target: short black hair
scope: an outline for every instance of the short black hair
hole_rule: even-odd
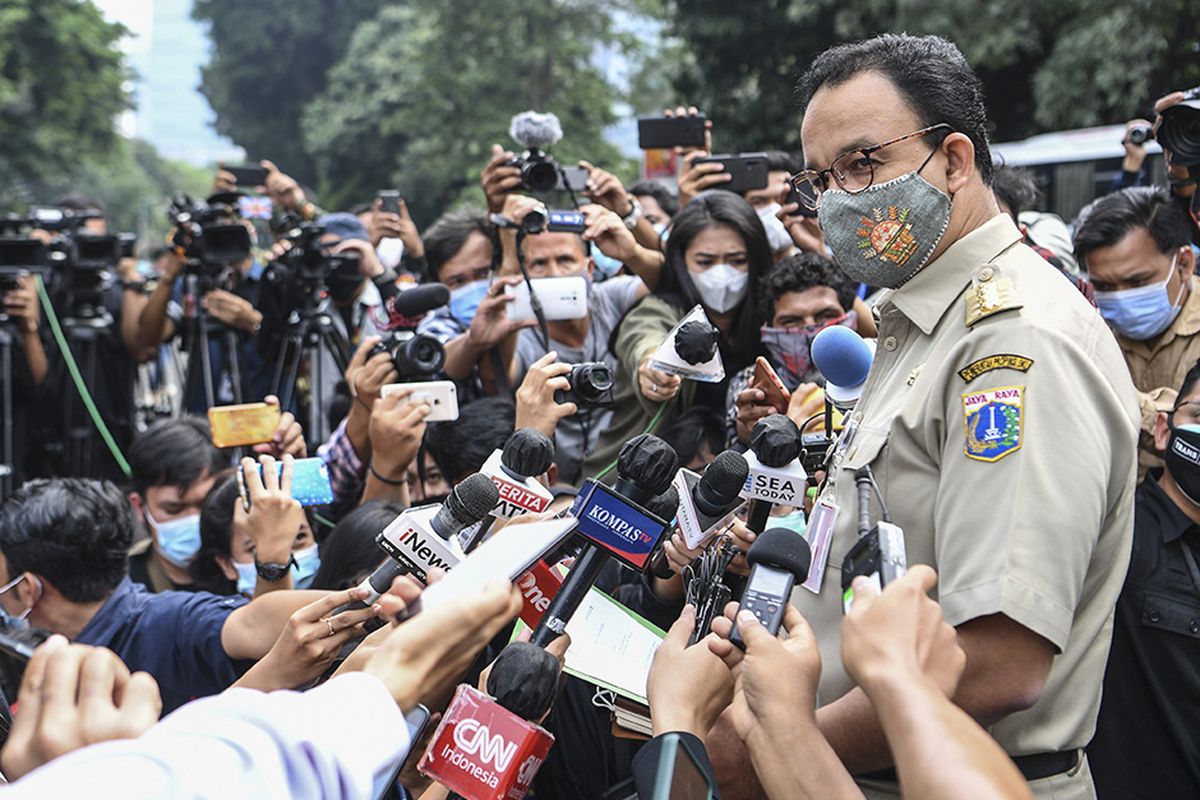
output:
[[[128,552],[133,536],[132,512],[127,497],[111,482],[76,478],[34,479],[24,484],[0,506],[0,547],[7,561],[9,578],[28,572],[43,577],[70,602],[87,603],[105,600],[128,574]]]
[[[996,167],[993,175],[992,189],[997,199],[1010,209],[1014,220],[1024,211],[1034,207],[1042,197],[1035,174],[1031,169],[1006,166]]]
[[[772,151],[766,151],[767,171],[771,172],[780,171],[786,171],[790,175],[799,171],[799,160],[792,154],[784,151],[774,150]]]
[[[454,485],[469,475],[479,471],[483,464],[493,451],[503,446],[515,428],[515,406],[511,400],[495,397],[486,397],[462,406],[458,420],[430,423],[425,432],[424,446],[450,485]]]
[[[492,267],[496,267],[499,263],[501,248],[499,236],[496,228],[483,211],[474,209],[466,209],[445,213],[427,230],[422,238],[430,276],[435,280],[439,279],[442,266],[460,251],[471,234],[476,232],[485,236],[493,247]]]
[[[649,196],[655,200],[665,213],[672,217],[679,211],[679,204],[678,197],[659,181],[648,179],[637,182],[628,190],[630,195],[637,197]]]
[[[236,510],[235,503],[239,502],[239,494],[235,477],[231,471],[216,481],[203,502],[199,521],[201,542],[200,549],[188,565],[188,572],[195,588],[221,595],[231,595],[237,592],[237,583],[226,576],[217,560],[218,556],[231,557],[233,522]]]
[[[806,108],[818,90],[826,85],[837,86],[864,72],[877,71],[887,77],[912,106],[923,127],[943,123],[968,136],[974,144],[976,167],[984,183],[990,185],[994,173],[987,133],[988,123],[982,83],[957,46],[943,37],[888,33],[865,40],[837,45],[826,50],[812,62],[800,81],[798,91],[802,108]],[[939,142],[931,137],[926,138],[932,143]]]
[[[54,202],[54,206],[77,212],[84,211],[96,211],[103,215],[106,210],[104,204],[92,197],[79,193],[68,193],[57,198]]]
[[[349,208],[349,213],[357,216],[366,213],[373,212],[374,208],[374,204],[369,202],[365,203],[357,203]]]
[[[1186,212],[1181,205],[1173,201],[1165,190],[1152,187],[1129,187],[1097,199],[1083,209],[1076,220],[1073,239],[1074,252],[1079,263],[1086,266],[1086,254],[1093,250],[1114,245],[1135,229],[1145,228],[1162,254],[1191,244],[1191,224]]]
[[[311,588],[338,591],[356,586],[387,557],[376,542],[376,536],[404,511],[403,506],[379,501],[370,501],[357,508],[340,520],[320,546],[320,565],[313,579]]]
[[[662,439],[675,450],[681,465],[690,464],[701,452],[705,444],[714,456],[725,449],[725,422],[723,417],[715,411],[705,406],[694,406],[676,419],[660,434]]]
[[[1200,360],[1197,360],[1188,370],[1179,389],[1177,397],[1181,399],[1191,393],[1200,379]]]
[[[775,315],[775,303],[787,292],[801,292],[818,287],[828,287],[834,290],[844,311],[851,311],[857,292],[857,284],[829,258],[813,252],[801,252],[784,258],[771,269],[763,283],[762,307],[766,315],[763,321],[768,323]]]
[[[231,465],[228,456],[212,443],[210,426],[205,419],[194,416],[184,416],[177,419],[157,421],[135,439],[129,454],[131,478],[135,491],[144,496],[149,487],[174,486],[184,490],[203,476],[216,474]]]

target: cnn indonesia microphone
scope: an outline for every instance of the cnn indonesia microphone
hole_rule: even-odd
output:
[[[680,499],[676,517],[677,526],[689,549],[698,549],[732,520],[735,513],[743,502],[739,494],[748,477],[749,467],[744,455],[732,450],[727,450],[717,455],[701,476],[685,468],[679,469],[672,484]],[[665,580],[675,574],[666,556],[664,539],[663,547],[656,554],[652,563],[652,572],[657,577]]]
[[[678,457],[673,449],[661,439],[650,434],[640,434],[624,444],[618,457],[617,479],[612,489],[592,479],[586,481],[570,513],[577,518],[577,531],[588,540],[561,588],[555,596],[531,638],[534,644],[544,646],[563,632],[570,618],[594,583],[611,553],[636,571],[644,569],[667,526],[666,520],[650,512],[645,504],[667,491],[678,468]]]
[[[762,533],[750,547],[747,556],[751,571],[738,609],[750,611],[773,636],[777,633],[794,584],[806,578],[811,562],[811,552],[808,544],[799,533],[784,528],[771,528]],[[730,641],[738,648],[746,650],[735,619]]]
[[[554,742],[553,735],[541,728],[540,723],[549,712],[558,690],[561,665],[555,657],[530,643],[514,642],[506,647],[490,668],[485,694],[467,685],[461,685],[418,765],[419,770],[452,791],[451,797],[465,797],[471,800],[518,800],[525,796]]]
[[[758,421],[751,432],[750,449],[745,457],[748,465],[748,473],[741,492],[743,498],[750,500],[747,528],[759,535],[765,530],[772,505],[802,506],[807,486],[807,474],[798,460],[801,449],[800,431],[794,422],[784,414],[773,414]]]
[[[459,539],[464,551],[470,553],[487,535],[497,518],[510,519],[528,513],[541,513],[548,508],[554,497],[535,477],[546,473],[553,461],[555,452],[553,442],[541,432],[530,428],[523,428],[515,431],[509,438],[502,449],[496,449],[483,465],[479,473],[487,476],[498,487],[499,503],[477,531],[465,530]]]

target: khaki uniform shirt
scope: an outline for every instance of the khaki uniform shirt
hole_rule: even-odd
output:
[[[904,286],[879,298],[879,346],[851,424],[836,445],[823,497],[832,497],[840,507],[820,595],[798,587],[792,599],[815,629],[824,659],[818,698],[824,706],[853,689],[840,658],[841,570],[844,556],[857,539],[856,469],[870,465],[894,522],[904,529],[908,564],[930,564],[939,572],[939,601],[951,626],[999,612],[1050,641],[1057,652],[1042,697],[1032,708],[1004,719],[989,730],[1010,755],[1068,751],[1086,746],[1094,731],[1116,600],[1126,572],[1131,546],[1138,412],[1134,390],[1117,345],[1098,313],[1069,282],[1020,241],[1021,235],[1008,217],[1001,214],[964,237]],[[1095,796],[1087,768],[1032,782],[1035,796],[1068,800]],[[863,783],[870,796],[895,796],[895,784]],[[880,519],[880,506],[872,499],[872,523]]]
[[[1138,341],[1117,334],[1117,339],[1138,393],[1141,416],[1141,431],[1139,443],[1139,483],[1146,470],[1161,467],[1164,462],[1154,445],[1153,433],[1158,411],[1171,411],[1176,400],[1178,389],[1191,366],[1200,358],[1200,292],[1194,284],[1177,317],[1164,333],[1150,340]]]

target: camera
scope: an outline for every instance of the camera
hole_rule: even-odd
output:
[[[1154,138],[1153,128],[1150,126],[1139,126],[1129,130],[1127,138],[1130,143],[1138,145],[1142,145]]]
[[[817,433],[803,433],[801,437],[801,445],[800,462],[802,467],[810,477],[820,470],[825,468],[829,448],[832,440],[823,432]]]
[[[569,385],[569,390],[555,390],[554,401],[560,404],[575,403],[579,409],[611,405],[614,401],[614,384],[612,372],[605,362],[590,362],[572,366],[571,371],[566,375]]]
[[[349,251],[339,254],[328,253],[329,245],[319,242],[326,229],[322,226],[309,221],[292,225],[282,237],[291,245],[275,263],[284,267],[287,282],[293,291],[308,297],[316,297],[327,284],[331,276],[345,277],[347,284],[352,282],[356,285],[362,281],[359,273],[360,259],[358,252]]]
[[[179,195],[171,199],[167,213],[168,219],[175,227],[171,242],[183,250],[187,272],[200,275],[215,274],[226,267],[249,258],[251,247],[250,233],[237,219],[236,207],[230,204],[194,201],[186,195]]]
[[[535,192],[548,192],[554,190],[558,184],[559,178],[559,166],[556,160],[548,154],[538,149],[530,149],[519,156],[508,161],[507,165],[519,168],[522,182],[522,188]]]
[[[544,232],[564,232],[578,234],[583,234],[586,229],[586,220],[582,212],[571,210],[551,210],[547,211],[540,208],[535,208],[526,215],[522,222],[522,227],[526,234],[536,234]]]
[[[430,335],[416,332],[410,329],[403,329],[386,334],[383,339],[373,347],[368,356],[369,358],[381,353],[388,353],[396,370],[403,382],[430,378],[441,370],[445,361],[445,348],[438,339]]]
[[[1188,167],[1192,177],[1200,176],[1200,85],[1184,92],[1184,101],[1178,104],[1163,110],[1157,136],[1158,141],[1165,151],[1169,151],[1172,164]]]

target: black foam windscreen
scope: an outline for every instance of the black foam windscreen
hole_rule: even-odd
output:
[[[724,514],[729,506],[737,499],[749,473],[749,467],[744,456],[734,450],[726,450],[716,456],[713,462],[705,469],[693,492],[693,497],[697,510],[704,515],[714,517]]]
[[[618,475],[623,479],[637,486],[643,491],[653,495],[659,495],[666,491],[678,469],[678,456],[673,448],[660,438],[650,434],[639,434],[626,442],[621,448],[618,458]]]
[[[491,512],[499,502],[499,490],[488,476],[476,472],[455,486],[431,522],[431,526],[438,535],[445,539],[458,534],[463,529],[481,520]]]
[[[792,530],[784,528],[771,528],[759,535],[750,547],[746,557],[750,564],[760,564],[789,572],[795,576],[797,581],[804,581],[807,577],[812,558],[810,546],[801,535]]]
[[[758,421],[752,430],[750,440],[750,447],[760,462],[769,467],[780,468],[798,457],[801,447],[801,435],[798,427],[790,418],[782,414],[773,414]]]
[[[673,485],[669,485],[663,493],[655,496],[645,503],[643,507],[665,521],[670,522],[677,513],[680,500],[678,493]]]
[[[531,428],[523,428],[515,431],[509,438],[504,446],[501,457],[501,463],[511,474],[525,478],[545,473],[553,461],[555,450],[553,442],[541,432]]]
[[[674,346],[676,352],[682,360],[693,365],[709,361],[714,355],[717,349],[718,335],[717,329],[707,322],[698,320],[690,320],[682,325],[676,332]]]
[[[450,296],[449,289],[442,283],[425,283],[403,291],[396,295],[392,301],[392,306],[396,313],[406,317],[418,317],[434,309],[445,305],[449,302]]]
[[[558,690],[561,667],[559,661],[543,649],[527,642],[514,642],[506,646],[492,666],[485,689],[500,705],[525,720],[537,721],[551,708]]]

